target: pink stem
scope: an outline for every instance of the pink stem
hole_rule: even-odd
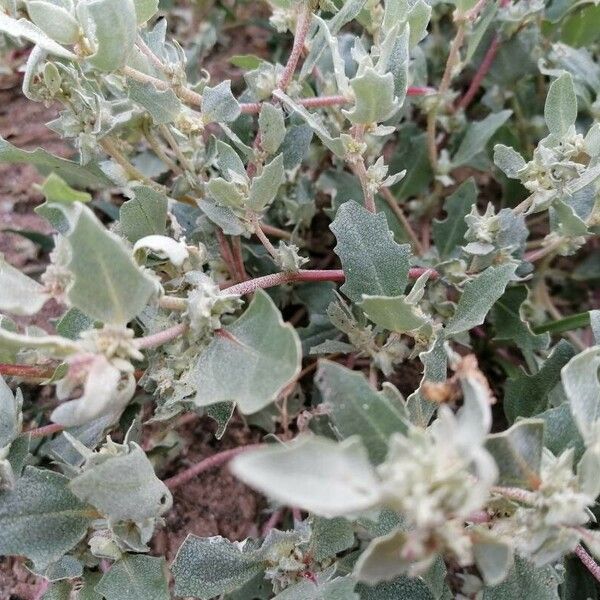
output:
[[[52,376],[55,370],[55,367],[49,366],[50,367],[18,364],[6,364],[2,363],[0,366],[0,375],[39,379],[46,379]]]
[[[489,71],[495,59],[501,44],[500,38],[498,34],[494,34],[493,38],[487,51],[473,78],[467,91],[454,107],[454,110],[463,110],[467,108],[473,100],[479,89],[483,80]]]
[[[205,459],[183,471],[163,481],[171,491],[186,483],[201,473],[210,469],[220,466],[240,454],[247,451],[264,447],[264,444],[252,444],[222,451]]]
[[[600,566],[596,562],[588,553],[579,543],[574,550],[574,552],[595,579],[600,582]]]
[[[48,579],[42,578],[37,587],[33,596],[34,600],[41,600],[48,590],[50,583]]]
[[[310,29],[312,13],[309,2],[306,3],[299,13],[296,28],[292,50],[286,65],[278,83],[278,88],[285,91],[291,82],[295,72],[305,44],[306,38]]]
[[[284,513],[284,508],[278,508],[271,514],[269,518],[264,525],[262,531],[262,536],[265,537],[273,529],[279,524]]]
[[[34,438],[46,437],[62,431],[65,429],[64,426],[57,424],[50,424],[45,426],[28,430],[22,432],[22,435],[28,435]]]
[[[142,349],[146,349],[159,346],[169,342],[183,335],[187,330],[187,324],[181,323],[174,326],[154,334],[136,339],[137,348]]]

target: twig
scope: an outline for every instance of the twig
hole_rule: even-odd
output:
[[[137,338],[135,342],[138,349],[145,349],[157,347],[167,343],[177,338],[186,333],[188,327],[186,323],[181,323],[152,335]]]
[[[208,470],[219,466],[227,462],[236,456],[247,451],[264,447],[264,444],[252,444],[222,451],[205,459],[177,474],[163,481],[171,491],[186,483],[201,473]]]
[[[349,164],[353,172],[360,181],[364,198],[364,206],[369,212],[376,213],[376,207],[374,193],[370,188],[367,170],[363,157],[359,158],[361,159]]]
[[[0,363],[0,375],[29,379],[47,379],[53,375],[56,367],[48,366],[49,367],[35,365],[13,364]]]
[[[102,149],[122,167],[130,179],[135,180],[142,181],[154,187],[158,185],[142,173],[133,165],[129,161],[122,153],[114,141],[110,136],[106,136],[98,142]]]
[[[141,36],[138,36],[137,42],[136,44],[140,50],[150,61],[154,67],[166,74],[170,74],[169,69],[165,63],[159,58],[145,42]]]
[[[252,224],[255,234],[258,238],[271,257],[277,261],[278,257],[277,251],[268,238],[261,227],[258,217],[255,212],[249,210],[248,216]]]
[[[231,245],[233,256],[234,261],[238,274],[238,281],[244,281],[248,279],[248,276],[245,268],[242,251],[241,241],[240,236],[233,236],[231,239]]]
[[[38,438],[50,436],[56,433],[63,431],[65,427],[61,425],[53,423],[42,427],[26,430],[21,433],[22,436],[29,436],[33,438]]]
[[[285,230],[263,223],[261,223],[260,226],[263,232],[268,235],[281,239],[286,240],[292,240],[292,234]]]
[[[532,504],[534,500],[534,494],[529,491],[514,487],[492,486],[490,489],[491,492],[496,493],[505,497],[509,499],[528,504]]]
[[[265,537],[273,529],[278,525],[282,518],[285,510],[284,508],[280,507],[273,512],[265,523],[262,530],[262,536]]]
[[[580,543],[574,548],[574,553],[581,561],[595,579],[600,582],[600,567],[598,564],[583,547]]]
[[[295,72],[305,44],[306,38],[310,29],[312,13],[311,8],[311,2],[305,2],[299,12],[297,21],[292,50],[278,84],[278,88],[285,91],[291,82]]]
[[[165,295],[160,297],[159,302],[159,306],[164,309],[168,310],[179,311],[181,312],[186,310],[188,305],[187,300],[183,298]]]
[[[381,187],[380,193],[403,227],[411,240],[415,252],[420,255],[424,254],[424,249],[416,233],[407,218],[404,212],[397,202],[390,189],[386,187]]]

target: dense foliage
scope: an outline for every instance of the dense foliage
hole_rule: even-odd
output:
[[[0,258],[0,476],[0,555],[25,557],[32,572],[50,581],[45,599],[161,600],[171,597],[300,600],[598,598],[600,547],[596,501],[600,491],[600,313],[595,311],[600,213],[600,6],[585,0],[270,0],[263,27],[270,27],[269,60],[250,54],[228,57],[244,76],[233,84],[211,75],[208,58],[216,45],[227,46],[227,25],[243,2],[211,3],[193,32],[182,24],[195,10],[173,11],[154,0],[0,0],[0,27],[6,48],[29,48],[22,91],[31,101],[60,106],[59,116],[47,125],[77,150],[71,161],[39,149],[29,153],[0,138],[0,161],[34,164],[44,175],[42,214],[56,231],[47,269],[35,280]],[[171,492],[205,470],[230,461],[234,475],[270,499],[270,517],[262,535],[242,542],[188,535],[171,565],[155,551],[151,540],[173,503]],[[220,439],[232,418],[241,418],[264,433],[264,444],[224,451],[181,473],[168,472],[155,432],[163,436],[188,412],[212,417]],[[52,334],[26,323],[51,300],[64,308]],[[52,412],[40,409],[30,391],[31,382],[54,386],[58,401]],[[150,427],[155,443],[144,444]]]

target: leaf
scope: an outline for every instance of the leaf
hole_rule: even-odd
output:
[[[119,223],[120,231],[130,242],[135,244],[139,239],[151,235],[164,235],[166,232],[168,201],[164,195],[147,186],[139,186],[133,189],[134,197],[121,205]]]
[[[454,255],[458,247],[463,243],[465,234],[468,228],[464,217],[470,213],[472,206],[477,202],[478,190],[473,178],[469,178],[458,187],[445,201],[444,208],[447,215],[446,220],[434,220],[432,224],[432,234],[440,259],[445,260]]]
[[[353,591],[356,584],[355,580],[351,576],[341,577],[337,577],[331,580],[322,580],[321,574],[317,574],[316,581],[305,579],[287,588],[282,592],[276,595],[272,600],[360,600],[360,597]]]
[[[469,125],[458,149],[452,160],[453,167],[456,167],[467,164],[478,154],[484,150],[487,144],[496,131],[505,123],[512,114],[511,110],[504,110],[496,113],[493,113],[481,121],[473,122]]]
[[[583,351],[574,357],[562,368],[561,375],[562,382],[566,392],[573,417],[584,440],[588,443],[596,429],[594,425],[600,416],[600,382],[598,378],[598,370],[600,366],[600,347],[596,346]]]
[[[124,325],[140,313],[145,307],[155,291],[155,283],[137,267],[121,240],[112,233],[107,231],[90,210],[80,203],[67,205],[55,203],[50,203],[40,207],[39,211],[44,217],[49,209],[60,212],[68,220],[68,230],[65,234],[72,248],[71,257],[68,267],[73,274],[74,280],[67,293],[71,303],[93,319],[109,324]]]
[[[481,574],[486,585],[491,586],[501,583],[507,576],[510,569],[513,565],[513,554],[512,547],[507,543],[499,539],[494,534],[483,528],[478,528],[471,531],[471,538],[473,541],[473,552],[474,560],[478,570]]]
[[[358,434],[369,454],[370,460],[376,464],[382,462],[387,454],[388,440],[392,434],[406,432],[407,413],[403,404],[394,405],[390,398],[381,392],[376,392],[361,373],[352,371],[334,362],[320,361],[316,379],[316,383],[328,408],[328,413],[338,437],[344,439]]]
[[[202,114],[205,123],[220,122],[233,122],[240,114],[241,110],[239,104],[231,92],[231,82],[226,80],[214,87],[206,86],[203,91]]]
[[[92,505],[101,513],[115,522],[120,521],[131,521],[139,523],[162,514],[171,507],[172,498],[168,488],[156,476],[152,465],[142,449],[133,443],[128,453],[108,458],[102,462],[87,468],[69,482],[69,488],[79,499]]]
[[[231,325],[223,329],[221,334],[216,336],[202,353],[193,373],[197,391],[193,401],[197,406],[205,406],[222,402],[236,402],[243,415],[255,413],[274,401],[282,391],[301,371],[301,347],[299,338],[293,326],[283,321],[280,313],[265,291],[257,291],[245,313]]]
[[[519,173],[526,165],[526,163],[522,156],[512,148],[501,144],[496,144],[494,147],[494,162],[498,168],[499,168],[510,178],[517,178]]]
[[[131,78],[127,78],[127,89],[129,97],[136,103],[146,109],[156,125],[171,123],[176,120],[183,108],[182,103],[172,89],[162,90],[157,89],[152,83],[143,83]]]
[[[360,581],[372,585],[385,581],[391,581],[408,570],[408,561],[402,557],[402,549],[407,540],[406,532],[398,529],[384,536],[372,540],[357,561],[354,572],[356,578]]]
[[[294,125],[288,128],[284,139],[281,145],[281,152],[283,155],[284,167],[287,171],[293,169],[301,163],[309,149],[313,136],[313,131],[311,127],[305,123],[301,125]]]
[[[311,539],[309,551],[316,561],[320,562],[332,557],[352,547],[355,541],[354,528],[352,523],[346,519],[341,517],[331,519],[327,519],[320,517],[312,517],[310,521],[311,535]]]
[[[53,40],[61,44],[73,44],[78,40],[79,34],[79,24],[72,14],[64,8],[54,3],[46,1],[38,1],[34,0],[27,3],[27,11],[31,20],[36,25]]]
[[[516,265],[512,263],[506,263],[502,265],[489,267],[473,279],[465,284],[463,292],[459,300],[455,313],[446,326],[446,335],[450,336],[467,331],[483,323],[487,314],[494,304],[502,295],[507,285],[514,277]]]
[[[77,56],[53,40],[36,25],[25,19],[15,20],[3,12],[0,12],[0,32],[14,38],[23,38],[37,45],[45,51],[56,56],[72,60],[77,60]]]
[[[515,559],[515,563],[506,580],[497,586],[493,587],[486,587],[483,591],[483,600],[510,600],[530,598],[537,600],[559,600],[558,588],[560,578],[552,565],[539,568],[535,567],[517,555]]]
[[[167,583],[165,559],[142,555],[136,555],[124,554],[122,558],[114,563],[95,587],[95,591],[102,595],[107,600],[169,600],[170,596]]]
[[[583,441],[573,418],[568,402],[565,402],[557,407],[548,409],[535,417],[544,420],[545,425],[544,436],[544,446],[556,456],[560,455],[566,450],[570,448],[574,449],[576,462],[580,458],[585,449]]]
[[[279,148],[285,138],[286,132],[284,117],[281,108],[276,107],[269,103],[264,103],[261,109],[258,121],[259,127],[261,147],[269,154],[274,154]]]
[[[92,198],[90,194],[86,192],[82,192],[72,188],[60,177],[54,173],[51,173],[46,179],[42,185],[41,190],[47,201],[52,202],[80,202],[85,203],[90,202]]]
[[[87,37],[91,41],[94,51],[86,60],[99,70],[109,72],[116,71],[125,65],[134,49],[137,32],[137,20],[134,0],[85,0],[77,4],[77,14]]]
[[[231,464],[231,471],[245,483],[283,504],[298,507],[324,517],[346,516],[362,512],[375,506],[379,502],[378,482],[375,472],[368,459],[366,450],[357,436],[340,443],[324,438],[307,435],[299,437],[288,446],[279,446],[250,451],[236,457]]]
[[[428,338],[433,332],[430,318],[413,302],[411,302],[405,295],[393,297],[363,295],[364,300],[359,304],[371,321],[379,326],[398,333],[406,333],[414,335],[421,335]]]
[[[246,70],[252,70],[258,68],[262,62],[261,58],[255,55],[249,54],[243,55],[236,55],[232,56],[228,59],[230,64],[239,68]]]
[[[200,538],[189,534],[178,551],[171,569],[175,582],[175,595],[180,596],[191,596],[205,598],[212,598],[234,590],[250,580],[265,569],[254,552],[245,552],[242,544],[219,537]]]
[[[42,172],[52,172],[59,176],[66,181],[78,187],[110,185],[110,181],[97,166],[91,165],[84,167],[74,162],[54,156],[41,148],[31,151],[21,150],[0,137],[0,162],[12,164],[32,164]],[[3,17],[0,12],[0,22]]]
[[[37,570],[42,570],[57,560],[77,544],[83,537],[95,513],[71,493],[67,487],[68,479],[62,475],[48,470],[42,470],[32,467],[26,467],[23,476],[18,479],[13,490],[0,493],[0,555],[22,555],[32,560]]]
[[[252,179],[248,202],[249,207],[258,213],[271,204],[277,194],[278,190],[284,179],[283,159],[283,155],[280,154],[264,167],[260,175]]]
[[[504,410],[511,423],[518,417],[528,417],[536,415],[549,407],[548,395],[560,381],[560,370],[574,355],[574,350],[568,342],[563,340],[558,343],[537,373],[530,375],[523,373],[511,378],[507,381],[504,401]]]
[[[354,78],[350,82],[355,98],[355,104],[352,110],[343,110],[344,115],[352,122],[356,124],[370,124],[383,122],[390,118],[398,108],[394,94],[394,78],[392,73],[381,74],[376,72],[372,67],[365,69],[362,75]]]
[[[572,77],[570,73],[565,72],[552,82],[549,87],[544,110],[544,115],[548,129],[553,134],[562,138],[575,123],[577,116],[577,99],[575,93]]]
[[[512,486],[535,490],[539,482],[539,477],[542,455],[544,432],[544,421],[540,419],[527,419],[519,421],[507,430],[501,433],[489,435],[485,447],[495,460],[499,470],[498,484],[504,486]]]
[[[134,0],[137,22],[140,25],[144,23],[154,16],[158,12],[159,6],[159,0]]]
[[[33,315],[39,312],[45,303],[49,300],[50,296],[45,290],[43,286],[6,262],[0,254],[0,311],[19,316]]]
[[[393,237],[388,228],[385,216],[381,213],[373,214],[355,202],[350,201],[344,203],[338,210],[336,217],[330,227],[337,240],[337,244],[334,250],[340,258],[347,281],[341,288],[345,295],[355,302],[361,302],[363,294],[389,296],[402,295],[408,282],[410,246],[408,244],[400,245],[393,241]]]
[[[549,335],[535,335],[529,325],[521,316],[521,306],[528,296],[527,286],[519,285],[507,289],[501,298],[492,307],[490,317],[496,328],[495,340],[504,341],[513,341],[524,351],[535,351],[547,348],[550,340]]]
[[[361,600],[436,600],[423,580],[415,577],[401,576],[390,582],[383,582],[373,586],[362,583],[358,584],[355,589],[359,594]]]
[[[7,446],[15,440],[21,431],[22,415],[21,417],[22,394],[19,389],[14,395],[2,376],[0,376],[0,450]]]

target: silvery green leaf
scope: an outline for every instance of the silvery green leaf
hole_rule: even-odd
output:
[[[69,339],[53,335],[32,335],[20,334],[9,330],[0,326],[0,347],[4,350],[13,350],[17,351],[25,348],[46,351],[57,357],[68,356],[81,350],[80,346]]]
[[[132,190],[133,198],[123,203],[120,208],[119,215],[119,230],[131,243],[136,243],[139,239],[151,235],[163,235],[166,231],[168,202],[166,196],[147,186],[138,186]]]
[[[568,342],[561,340],[541,366],[537,372],[530,375],[521,373],[508,379],[504,401],[505,412],[510,422],[514,421],[519,417],[529,417],[534,416],[548,408],[549,404],[548,395],[560,381],[560,371],[575,354],[574,350]]]
[[[202,114],[205,123],[220,122],[230,122],[235,120],[240,114],[240,109],[239,104],[231,92],[231,83],[228,79],[213,87],[206,86],[203,91]]]
[[[337,244],[334,250],[340,258],[347,279],[341,289],[347,297],[356,302],[361,302],[363,294],[390,296],[402,295],[408,282],[410,246],[397,244],[388,228],[385,215],[381,213],[373,214],[355,202],[351,201],[344,203],[338,210],[334,221],[329,227],[336,236]],[[377,244],[373,245],[373,240],[377,240]]]
[[[356,586],[356,590],[359,594],[361,600],[436,600],[426,584],[421,578],[417,577],[400,576],[389,582],[382,582],[376,585],[371,585],[364,583],[360,583]]]
[[[222,403],[210,405],[206,409],[205,414],[215,421],[217,425],[217,429],[214,434],[216,439],[221,439],[226,431],[227,426],[233,415],[235,408],[235,403],[224,402]]]
[[[495,326],[496,334],[494,339],[502,341],[513,341],[523,350],[535,351],[547,348],[550,340],[549,334],[534,334],[529,325],[523,318],[521,314],[521,306],[526,301],[528,294],[527,286],[519,285],[507,289],[503,295],[494,305],[491,310],[490,316]]]
[[[107,600],[170,600],[166,575],[166,563],[164,558],[139,555],[124,554],[122,558],[114,563],[95,587],[95,590]]]
[[[588,228],[584,220],[577,215],[572,207],[562,200],[558,199],[552,203],[552,208],[559,222],[559,226],[558,230],[560,234],[569,237],[584,236],[589,233]]]
[[[84,167],[72,161],[57,157],[39,147],[33,151],[27,151],[19,149],[0,137],[0,162],[14,164],[32,164],[43,173],[52,172],[73,185],[80,187],[109,185],[110,181],[97,166],[91,165]],[[3,17],[0,12],[0,22]]]
[[[81,540],[95,515],[93,509],[82,502],[68,490],[68,478],[57,473],[26,466],[23,476],[18,479],[14,488],[10,491],[0,492],[0,555],[22,555],[32,560],[36,569],[41,570],[55,562]]]
[[[469,64],[485,35],[490,25],[496,16],[498,7],[495,3],[486,5],[483,10],[481,16],[474,26],[468,41],[467,50],[465,57],[465,63]]]
[[[235,179],[247,180],[246,170],[242,161],[238,154],[231,145],[225,143],[220,140],[216,140],[217,156],[217,162],[219,169],[227,181],[232,181]],[[265,106],[272,106],[269,104],[265,104]]]
[[[240,235],[244,234],[246,230],[243,224],[235,214],[231,208],[217,204],[214,200],[207,198],[202,201],[198,206],[207,217],[211,221],[221,228],[225,235]]]
[[[503,294],[507,285],[514,278],[516,267],[515,263],[506,263],[501,265],[489,267],[473,279],[466,283],[462,294],[457,305],[455,313],[446,326],[446,335],[449,336],[461,333],[483,323],[487,314],[494,304]]]
[[[497,585],[505,579],[513,565],[513,551],[510,545],[496,536],[487,529],[479,528],[470,531],[473,542],[473,554],[475,563],[487,586],[492,586]]]
[[[164,90],[159,90],[151,83],[143,83],[128,77],[127,82],[127,88],[129,97],[135,102],[147,110],[156,125],[171,123],[176,120],[183,107],[181,102],[172,89]]]
[[[489,435],[485,447],[495,460],[499,470],[498,485],[519,487],[526,489],[536,489],[539,480],[544,434],[544,421],[540,419],[527,419],[519,421],[507,430],[501,433]]]
[[[486,587],[483,591],[483,600],[514,600],[518,598],[529,598],[537,600],[559,600],[558,586],[561,580],[553,566],[536,567],[517,555],[513,567],[504,581],[495,587]]]
[[[149,235],[138,240],[134,245],[133,250],[133,255],[141,264],[147,254],[152,254],[163,260],[167,260],[176,267],[182,268],[184,264],[189,258],[189,252],[184,240],[178,241],[171,237],[164,235]]]
[[[341,517],[330,519],[319,517],[312,517],[310,520],[311,538],[309,551],[316,561],[323,561],[336,555],[352,547],[355,541],[354,527],[351,521]]]
[[[56,322],[56,330],[58,335],[73,340],[77,340],[82,332],[86,330],[92,329],[94,325],[94,321],[78,309],[72,307],[64,313],[62,317]]]
[[[345,157],[345,150],[343,142],[340,137],[333,138],[323,123],[318,115],[309,112],[302,106],[295,102],[281,90],[275,90],[272,96],[278,99],[291,110],[299,115],[312,129],[327,148],[337,156],[341,158]]]
[[[600,345],[600,310],[597,309],[589,311],[590,324],[594,337],[596,345]]]
[[[71,303],[89,316],[104,323],[123,325],[130,321],[142,311],[156,290],[154,282],[137,267],[123,243],[117,236],[106,230],[89,208],[79,203],[71,204],[47,203],[44,207],[58,212],[68,221],[68,229],[65,234],[73,250],[68,267],[75,278],[67,293]]]
[[[496,144],[494,147],[494,163],[499,168],[510,178],[517,178],[519,173],[526,165],[526,163],[522,156],[512,148],[501,144]]]
[[[587,153],[592,157],[597,157],[600,153],[600,123],[595,122],[592,126],[588,131],[584,139],[584,145]]]
[[[0,311],[19,316],[32,315],[38,313],[51,296],[45,291],[43,286],[6,262],[0,254]]]
[[[417,304],[411,301],[405,296],[374,296],[363,294],[363,300],[360,305],[367,315],[376,325],[397,333],[405,333],[425,338],[429,338],[433,333],[433,326],[431,317],[423,312]]]
[[[454,255],[457,248],[463,243],[468,227],[465,221],[465,216],[469,214],[472,207],[476,202],[478,194],[478,190],[473,178],[469,178],[458,187],[446,200],[444,204],[444,209],[447,215],[445,220],[434,220],[432,224],[432,235],[440,258],[444,260]]]
[[[575,356],[561,369],[561,377],[574,419],[583,438],[586,442],[591,439],[592,433],[596,430],[595,424],[600,416],[600,382],[598,378],[598,370],[600,366],[600,347],[596,346],[587,349]]]
[[[14,441],[21,432],[22,421],[21,408],[23,398],[19,389],[15,395],[10,389],[1,375],[0,378],[0,450]]]
[[[424,383],[428,381],[436,383],[445,381],[447,374],[448,358],[445,346],[445,339],[441,328],[437,333],[435,339],[431,342],[428,350],[419,354],[419,357],[424,367],[423,377],[417,390],[407,398],[407,406],[410,416],[410,421],[416,425],[425,428],[428,424],[436,409],[437,405],[423,396],[421,389]]]
[[[358,124],[370,124],[383,122],[390,118],[397,110],[399,106],[395,98],[394,76],[390,73],[382,74],[378,73],[372,68],[367,68],[362,75],[356,77],[349,82],[355,95],[355,104],[352,110],[346,110],[342,111],[351,122]]]
[[[283,155],[284,167],[287,171],[296,167],[301,163],[309,149],[313,136],[313,129],[306,123],[301,125],[293,125],[287,129],[285,137],[281,145],[281,151]]]
[[[354,574],[358,580],[370,585],[374,585],[383,581],[390,581],[407,572],[410,562],[403,558],[401,550],[407,540],[407,533],[401,530],[396,530],[384,536],[379,537],[371,541],[356,563]]]
[[[212,598],[221,594],[233,591],[263,571],[264,567],[255,552],[245,550],[243,543],[233,542],[221,537],[200,538],[189,534],[178,551],[171,569],[175,582],[175,595],[180,596],[190,596],[206,598]]]
[[[25,39],[37,45],[50,54],[63,58],[73,60],[77,60],[77,56],[53,40],[37,26],[31,22],[25,19],[17,20],[0,11],[0,32],[12,37]]]
[[[159,0],[134,0],[137,22],[140,25],[146,22],[151,18],[158,12],[159,6]]]
[[[339,94],[347,96],[350,90],[348,78],[345,72],[345,64],[339,50],[338,39],[332,35],[328,25],[318,16],[312,17],[317,21],[320,31],[328,45],[330,50],[335,78]]]
[[[137,21],[134,0],[82,0],[77,5],[77,15],[88,39],[92,45],[94,53],[86,59],[99,70],[109,72],[115,71],[124,66],[127,62],[134,48],[137,35]]]
[[[286,135],[286,131],[284,118],[282,108],[276,107],[269,103],[264,103],[261,110],[258,121],[259,127],[261,147],[269,154],[273,154],[278,150]]]
[[[473,122],[469,125],[458,149],[452,159],[453,166],[456,167],[467,164],[478,154],[484,150],[487,144],[496,131],[505,123],[512,114],[512,110],[504,110],[499,112],[491,114],[481,121]]]
[[[361,373],[350,370],[333,362],[321,361],[316,377],[316,383],[329,410],[329,415],[338,436],[342,439],[355,435],[360,436],[372,462],[376,464],[382,462],[387,453],[388,441],[392,434],[406,432],[408,415],[404,404],[394,404],[392,400],[382,392],[376,392]]]
[[[262,291],[257,291],[245,313],[236,321],[213,339],[207,348],[201,353],[193,375],[198,390],[192,401],[198,406],[206,406],[222,402],[235,402],[242,413],[247,414],[255,413],[275,400],[281,392],[300,373],[301,351],[300,341],[294,328],[289,323],[284,323],[280,313],[268,295]]]
[[[248,206],[254,211],[259,212],[268,206],[274,199],[284,179],[283,156],[284,155],[280,154],[264,167],[260,175],[253,178],[251,183],[248,201]]]
[[[66,579],[74,579],[82,576],[83,572],[83,566],[81,562],[75,558],[69,555],[65,555],[42,572],[38,574],[51,582],[60,581]]]
[[[222,178],[212,178],[208,183],[208,190],[213,199],[221,206],[233,209],[239,209],[243,207],[245,203],[245,196],[241,192],[238,186],[232,182]]]
[[[572,77],[570,73],[565,72],[552,82],[549,87],[544,110],[544,115],[548,129],[553,134],[559,137],[564,136],[575,123],[577,116],[577,100],[574,89]]]
[[[156,476],[152,465],[141,448],[136,444],[132,444],[128,453],[108,458],[103,462],[89,467],[69,482],[69,488],[79,499],[92,505],[101,513],[114,522],[121,521],[131,521],[140,523],[146,519],[159,516],[170,508],[172,501],[171,494],[166,486]]]
[[[410,40],[409,45],[411,49],[418,44],[427,34],[427,29],[430,19],[432,11],[432,7],[428,3],[423,0],[417,0],[412,6],[408,14],[408,21],[410,28]]]
[[[285,505],[295,506],[325,517],[352,515],[369,510],[377,505],[380,498],[378,481],[374,469],[368,459],[366,450],[357,436],[340,443],[324,438],[308,435],[301,436],[288,446],[281,445],[247,452],[236,457],[231,464],[231,471],[245,483]]]
[[[46,178],[41,187],[41,190],[46,199],[51,202],[55,201],[60,202],[81,202],[85,203],[90,202],[92,198],[89,193],[80,191],[72,188],[59,176],[53,172]]]
[[[578,459],[584,452],[584,443],[572,415],[568,402],[564,402],[555,408],[551,408],[537,415],[535,417],[544,420],[545,425],[544,446],[556,456],[568,449],[572,447],[575,453],[575,458]]]
[[[315,582],[305,579],[287,588],[282,592],[276,595],[273,600],[360,600],[360,596],[354,591],[357,582],[350,576],[322,580],[321,574],[318,574]]]
[[[27,10],[32,22],[36,25],[47,35],[53,40],[59,43],[68,45],[73,44],[78,40],[80,28],[78,22],[69,11],[55,3],[45,0],[34,0],[27,3]]]

